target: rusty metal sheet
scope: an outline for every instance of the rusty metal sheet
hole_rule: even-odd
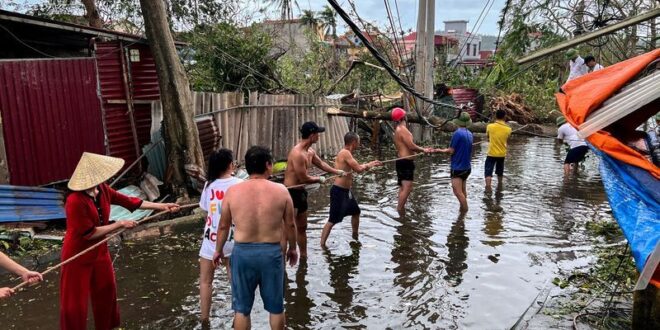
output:
[[[471,102],[473,104],[465,110],[472,116],[472,120],[476,120],[480,119],[478,115],[482,113],[483,107],[483,96],[480,95],[478,89],[466,88],[451,88],[451,95],[456,105],[460,106],[462,105],[466,105]]]
[[[93,58],[74,58],[70,59],[20,60],[0,61],[0,108],[3,124],[4,141],[10,176],[10,183],[16,185],[40,185],[69,178],[84,150],[104,154],[104,142],[101,110],[98,96],[95,64]]]

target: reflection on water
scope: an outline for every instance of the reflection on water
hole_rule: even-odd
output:
[[[417,160],[416,185],[409,202],[407,215],[399,216],[395,209],[397,190],[394,166],[387,166],[358,177],[355,190],[362,207],[359,243],[351,237],[350,221],[345,221],[333,229],[326,252],[318,246],[321,230],[327,219],[329,200],[327,186],[310,193],[309,242],[310,259],[296,267],[287,267],[285,303],[289,328],[298,329],[372,328],[464,328],[485,329],[510,327],[526,309],[545,283],[561,270],[568,272],[594,261],[589,247],[595,243],[585,230],[584,224],[591,219],[611,217],[596,168],[595,157],[588,159],[584,169],[577,174],[564,178],[562,168],[565,151],[550,139],[513,137],[506,162],[504,181],[491,192],[483,191],[483,166],[487,145],[475,147],[472,176],[467,181],[470,210],[465,216],[458,213],[458,204],[449,187],[448,157],[440,155]],[[192,228],[189,232],[123,246],[115,263],[123,325],[127,329],[202,328],[198,321],[198,267],[197,254],[200,228]],[[50,275],[48,282],[18,295],[11,300],[0,301],[0,324],[9,329],[52,329],[58,326],[57,276]],[[231,292],[224,270],[218,270],[215,277],[211,329],[231,329]],[[252,315],[254,327],[259,330],[267,326],[267,315],[258,294]],[[393,158],[393,152],[386,149],[380,159]],[[373,159],[366,151],[362,158]]]

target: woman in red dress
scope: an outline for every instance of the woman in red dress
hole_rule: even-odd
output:
[[[141,208],[163,211],[178,211],[179,206],[175,204],[154,203],[123,195],[110,188],[105,182],[113,176],[123,167],[124,163],[122,159],[89,153],[84,153],[76,168],[68,185],[69,189],[73,191],[67,198],[65,206],[67,225],[61,257],[63,261],[90,247],[111,233],[122,228],[132,228],[136,226],[135,221],[125,221],[109,222],[111,204],[119,205],[131,211]],[[104,330],[120,327],[120,320],[117,299],[115,277],[111,259],[107,244],[103,244],[62,267],[60,289],[60,327],[64,330],[73,330],[86,329],[87,323],[88,307],[90,300],[93,309],[95,329]]]

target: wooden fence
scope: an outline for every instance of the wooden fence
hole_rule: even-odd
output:
[[[343,146],[343,135],[349,131],[347,119],[342,117],[331,117],[326,114],[326,110],[331,107],[339,107],[339,101],[307,95],[277,95],[250,93],[246,99],[243,93],[207,93],[195,92],[194,97],[195,117],[200,118],[208,116],[213,118],[218,131],[221,136],[220,146],[233,150],[236,158],[241,163],[244,159],[245,153],[250,146],[259,145],[267,147],[271,149],[276,160],[285,160],[289,151],[300,138],[299,128],[305,121],[314,121],[320,126],[326,126],[326,132],[321,134],[319,142],[313,147],[321,156],[334,156]]]

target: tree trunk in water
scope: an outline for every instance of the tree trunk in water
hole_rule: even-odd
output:
[[[89,26],[99,28],[103,28],[103,21],[101,20],[99,12],[95,2],[95,0],[81,0],[86,10],[86,14],[85,16],[89,22]]]
[[[145,30],[156,65],[159,81],[161,99],[164,120],[163,126],[168,158],[168,172],[167,183],[171,184],[175,193],[186,195],[186,176],[185,165],[189,164],[203,168],[204,159],[199,140],[197,127],[194,119],[193,102],[188,80],[177,53],[168,22],[164,0],[140,0],[141,8],[145,24]]]

